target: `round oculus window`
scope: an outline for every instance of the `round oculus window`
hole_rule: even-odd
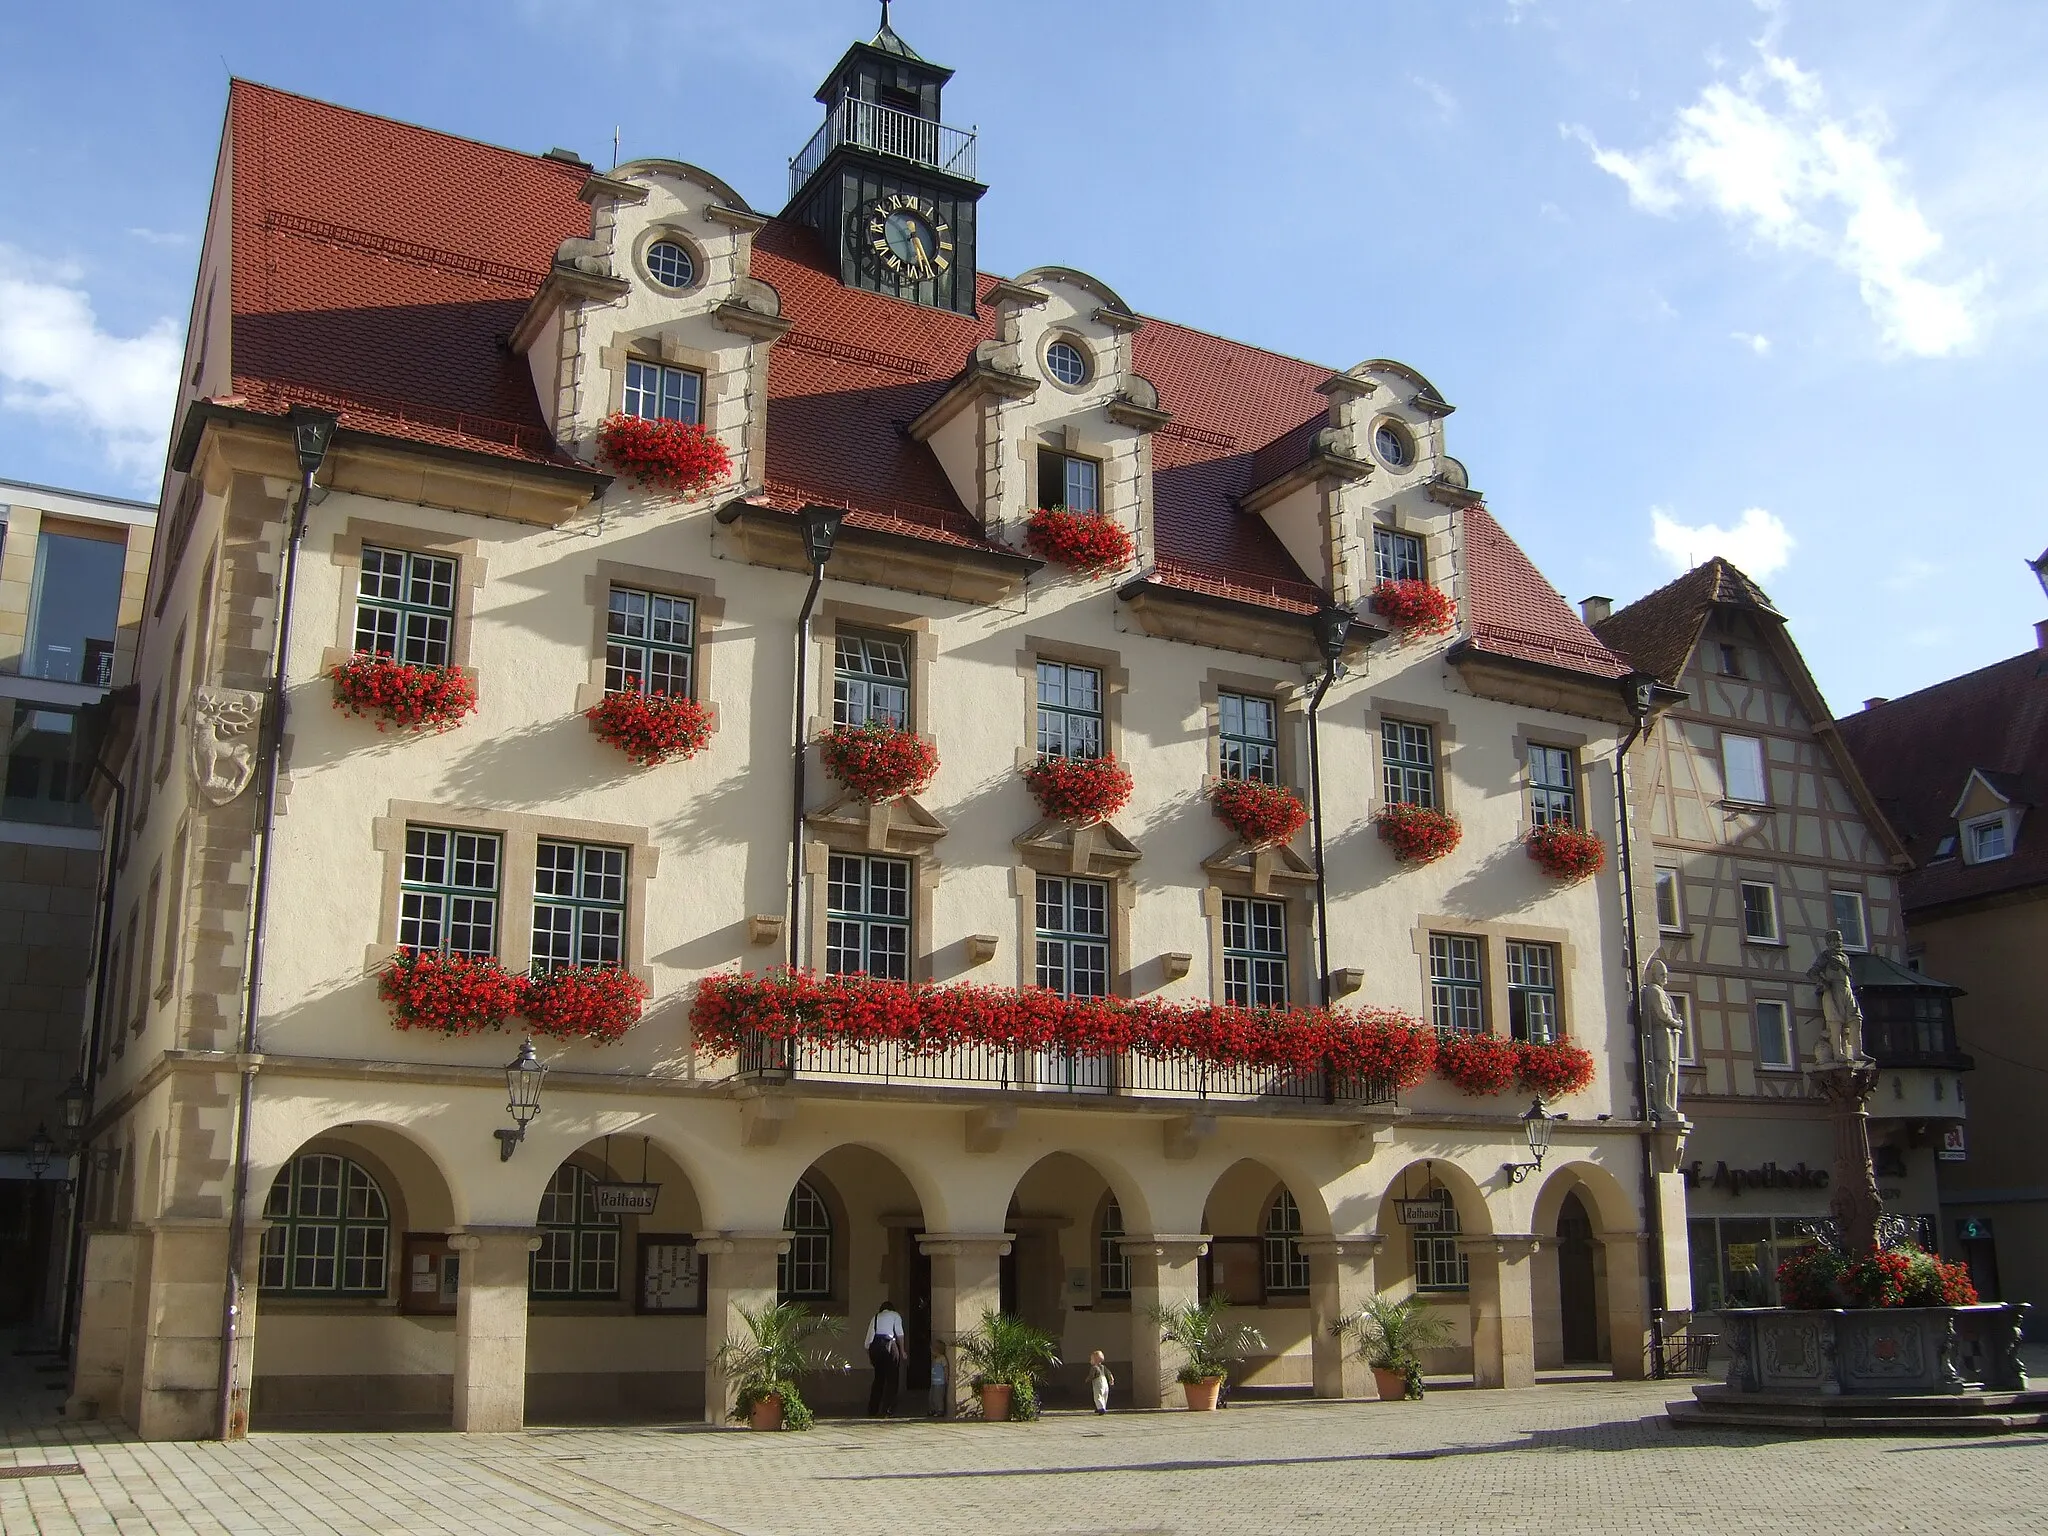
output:
[[[1378,456],[1391,468],[1399,469],[1409,467],[1413,458],[1412,441],[1404,430],[1391,422],[1383,422],[1375,429],[1374,444]]]
[[[665,240],[652,244],[645,253],[645,263],[650,274],[657,283],[672,290],[690,287],[694,281],[694,261],[688,250],[677,242]]]
[[[1076,388],[1085,383],[1089,375],[1087,359],[1079,348],[1069,341],[1053,341],[1046,350],[1045,359],[1048,372],[1059,383],[1069,388]]]

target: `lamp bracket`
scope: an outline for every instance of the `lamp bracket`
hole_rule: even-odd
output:
[[[501,1127],[494,1130],[493,1134],[499,1140],[501,1162],[509,1160],[518,1146],[524,1139],[524,1127],[510,1128]]]

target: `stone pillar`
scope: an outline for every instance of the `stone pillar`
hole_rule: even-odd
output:
[[[1338,1335],[1338,1325],[1358,1312],[1374,1290],[1373,1261],[1381,1239],[1371,1235],[1348,1235],[1328,1238],[1302,1238],[1298,1247],[1310,1259],[1310,1316],[1314,1393],[1319,1398],[1359,1398],[1376,1395],[1368,1390],[1370,1374],[1351,1337]]]
[[[1880,1076],[1873,1065],[1835,1065],[1812,1071],[1811,1080],[1830,1107],[1835,1134],[1830,1210],[1847,1253],[1859,1256],[1876,1248],[1878,1224],[1882,1209],[1868,1137],[1868,1102]]]
[[[69,1421],[119,1414],[123,1377],[128,1359],[138,1235],[129,1231],[88,1228],[85,1236],[71,1388],[63,1413]]]
[[[934,1340],[947,1345],[949,1364],[950,1415],[958,1416],[974,1392],[961,1369],[955,1345],[958,1339],[978,1326],[984,1312],[1000,1310],[1000,1259],[1011,1251],[1014,1238],[1011,1233],[981,1234],[920,1233],[917,1238],[921,1252],[931,1259],[931,1329]]]
[[[1535,1384],[1532,1261],[1541,1241],[1525,1233],[1461,1238],[1460,1247],[1470,1258],[1470,1301],[1472,1316],[1474,1385],[1483,1388],[1521,1387]]]
[[[705,1266],[706,1321],[703,1364],[705,1423],[716,1425],[728,1423],[736,1403],[737,1385],[718,1363],[719,1350],[725,1343],[745,1344],[752,1336],[740,1308],[756,1314],[775,1304],[778,1295],[777,1258],[790,1249],[791,1236],[782,1232],[710,1232],[697,1233],[697,1248]],[[849,1354],[858,1353],[858,1340],[854,1340]]]
[[[1634,1380],[1646,1377],[1649,1328],[1646,1259],[1650,1236],[1640,1233],[1598,1233],[1605,1258],[1609,1348],[1615,1379]]]
[[[164,1219],[151,1223],[134,1278],[127,1369],[123,1374],[123,1413],[142,1439],[212,1439],[218,1434],[220,1349],[227,1250],[227,1223],[210,1219]]]
[[[450,1234],[449,1245],[459,1256],[453,1427],[464,1432],[516,1431],[523,1428],[530,1256],[541,1244],[536,1231],[525,1227],[475,1227]]]
[[[1132,1397],[1135,1408],[1162,1408],[1175,1400],[1173,1391],[1180,1362],[1167,1357],[1162,1346],[1161,1330],[1152,1318],[1152,1309],[1194,1303],[1199,1299],[1199,1259],[1209,1251],[1210,1239],[1207,1234],[1162,1234],[1146,1237],[1124,1237],[1119,1245],[1131,1262],[1131,1295]]]

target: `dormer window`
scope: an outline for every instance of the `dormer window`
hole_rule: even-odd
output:
[[[1064,506],[1069,512],[1096,513],[1100,511],[1100,465],[1097,461],[1050,449],[1041,449],[1039,455],[1039,497],[1041,505],[1047,507]]]
[[[1045,366],[1050,377],[1061,386],[1071,389],[1081,388],[1087,381],[1090,372],[1086,356],[1080,348],[1069,340],[1054,340],[1045,350]]]
[[[703,375],[691,370],[631,359],[626,364],[624,410],[626,414],[650,420],[673,420],[693,424],[702,424]]]
[[[1423,540],[1415,535],[1378,527],[1374,532],[1375,574],[1379,581],[1426,580],[1425,554]]]
[[[1971,863],[1979,863],[2007,858],[2011,852],[2011,843],[2006,816],[2001,814],[1973,821],[1967,824],[1964,829]]]
[[[645,259],[647,269],[655,282],[666,288],[679,290],[691,287],[695,280],[695,262],[690,252],[677,242],[664,239],[646,248]]]

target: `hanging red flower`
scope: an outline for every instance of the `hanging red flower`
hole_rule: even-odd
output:
[[[1526,839],[1528,856],[1555,878],[1568,882],[1581,881],[1595,874],[1604,866],[1606,854],[1605,845],[1595,833],[1558,821],[1531,830]]]
[[[683,496],[694,495],[726,476],[731,468],[730,454],[718,438],[702,425],[673,420],[654,420],[617,412],[600,423],[597,442],[603,456],[617,472],[639,486],[656,486]]]
[[[912,732],[872,719],[858,726],[837,726],[822,740],[821,755],[825,768],[860,799],[874,805],[924,791],[940,765],[934,745]]]
[[[619,966],[569,968],[536,978],[527,984],[520,1010],[531,1024],[532,1033],[560,1039],[587,1039],[600,1044],[617,1042],[640,1019],[649,990],[644,982]]]
[[[1380,581],[1370,595],[1370,607],[1407,633],[1434,635],[1449,633],[1455,626],[1456,605],[1453,597],[1430,582],[1414,579]]]
[[[359,653],[331,668],[335,707],[353,716],[375,716],[380,733],[388,728],[447,730],[479,706],[476,684],[458,668],[424,666],[401,662],[390,656]]]
[[[625,690],[607,694],[601,702],[584,712],[595,734],[644,766],[654,766],[673,758],[690,759],[705,747],[711,734],[710,711],[686,696],[661,693],[643,694],[636,685]]]
[[[1457,820],[1441,809],[1411,804],[1395,804],[1383,808],[1374,819],[1379,836],[1398,860],[1404,863],[1425,864],[1445,855],[1457,847],[1462,837],[1462,829]]]
[[[1504,1091],[1515,1081],[1519,1065],[1518,1042],[1487,1035],[1439,1034],[1436,1044],[1435,1069],[1437,1074],[1472,1096],[1496,1095]]]
[[[1287,843],[1306,825],[1308,810],[1292,790],[1250,779],[1223,779],[1212,789],[1212,809],[1244,842],[1255,848]]]
[[[1089,758],[1043,757],[1024,771],[1024,779],[1045,815],[1080,826],[1098,823],[1117,813],[1128,803],[1135,786],[1130,772],[1113,757]]]
[[[1032,511],[1026,526],[1026,548],[1046,559],[1091,575],[1108,573],[1132,563],[1136,549],[1130,533],[1108,517],[1099,513],[1077,512],[1059,506]]]
[[[1566,1096],[1590,1086],[1595,1074],[1595,1061],[1589,1050],[1562,1038],[1546,1043],[1518,1042],[1517,1077],[1522,1087],[1547,1100]]]
[[[467,1035],[498,1027],[521,1006],[526,986],[524,979],[507,971],[495,958],[401,948],[379,973],[379,991],[397,1028],[435,1030],[452,1035]]]

